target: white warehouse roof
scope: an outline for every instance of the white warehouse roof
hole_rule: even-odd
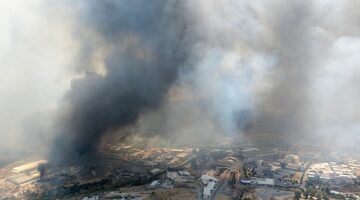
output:
[[[36,161],[26,164],[16,167],[12,169],[12,172],[19,173],[27,171],[32,169],[36,169],[39,165],[40,164],[44,164],[48,162],[47,160],[39,160],[37,161]]]

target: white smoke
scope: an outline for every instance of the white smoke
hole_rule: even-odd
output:
[[[360,134],[360,111],[357,109],[360,101],[360,69],[359,65],[360,61],[359,55],[360,49],[360,37],[341,37],[332,41],[326,57],[320,64],[320,66],[317,70],[317,75],[314,79],[314,84],[311,92],[312,104],[314,111],[316,127],[315,130],[324,137],[329,136],[338,140],[347,140],[347,142],[356,142],[356,140],[352,140],[353,137]]]
[[[241,54],[235,51],[212,49],[210,47],[197,63],[194,71],[190,75],[190,82],[188,87],[193,89],[193,93],[198,97],[198,103],[200,107],[202,103],[207,106],[206,110],[211,114],[217,124],[225,134],[233,134],[238,132],[239,128],[251,119],[251,114],[256,112],[255,101],[258,94],[264,86],[266,76],[273,64],[272,58],[260,55],[247,55],[241,58]]]
[[[21,1],[1,1],[0,12],[0,61],[1,59],[0,88],[0,150],[21,150],[30,146],[37,146],[36,150],[48,142],[52,113],[56,111],[58,103],[68,89],[72,75],[69,70],[75,54],[76,48],[76,44],[72,38],[68,31],[67,22],[60,20],[49,13],[45,2],[41,0]]]

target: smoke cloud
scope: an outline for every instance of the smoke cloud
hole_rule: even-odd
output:
[[[15,161],[35,153],[40,153],[47,150],[47,146],[52,140],[52,120],[57,110],[57,105],[63,95],[69,88],[68,82],[72,79],[69,71],[75,51],[75,46],[71,37],[67,33],[68,28],[66,23],[61,23],[53,17],[49,16],[45,17],[47,7],[42,0],[37,0],[24,2],[23,1],[12,1],[2,2],[0,9],[0,58],[1,62],[0,71],[0,119],[1,123],[0,130],[0,166],[3,161]]]
[[[186,59],[186,45],[183,41],[186,24],[182,20],[182,15],[175,10],[178,6],[176,2],[170,3],[163,1],[154,1],[145,5],[130,1],[113,1],[95,2],[87,2],[86,7],[81,12],[80,21],[87,25],[84,29],[91,35],[91,39],[96,38],[99,42],[85,42],[84,45],[91,48],[84,57],[86,64],[91,63],[94,55],[100,48],[103,54],[99,61],[103,66],[103,75],[88,70],[84,76],[73,81],[71,89],[66,95],[64,105],[66,111],[60,130],[60,134],[54,145],[54,155],[60,155],[59,161],[76,160],[90,156],[94,156],[103,134],[112,129],[117,129],[134,123],[142,112],[159,107],[162,103],[169,87],[176,79],[179,69],[184,66]]]
[[[163,136],[184,142],[184,138],[191,137],[196,141],[209,137],[243,135],[250,137],[260,137],[274,138],[290,142],[311,137],[314,130],[320,130],[318,119],[325,117],[316,115],[318,109],[314,103],[314,92],[327,81],[319,79],[319,70],[328,65],[333,66],[332,62],[345,63],[349,61],[332,61],[328,49],[336,48],[346,36],[358,41],[354,36],[359,33],[349,24],[339,22],[344,27],[337,29],[326,18],[337,16],[349,11],[349,2],[340,4],[344,10],[337,10],[332,13],[325,10],[326,6],[337,7],[329,2],[293,1],[285,3],[281,1],[261,2],[228,1],[220,3],[216,1],[154,1],[143,3],[131,1],[106,1],[104,2],[88,2],[79,4],[77,34],[82,36],[83,54],[78,65],[86,72],[84,76],[73,81],[71,90],[66,94],[63,122],[53,155],[62,155],[65,161],[80,157],[94,156],[105,134],[112,132],[121,140],[127,137],[142,137],[149,138]],[[348,17],[355,21],[356,14],[349,12],[354,16]],[[331,108],[327,108],[323,111],[328,113]],[[132,125],[131,131],[124,130]]]
[[[0,108],[5,113],[16,113],[12,115],[0,116],[3,121],[13,121],[2,127],[0,135],[15,143],[30,137],[39,131],[45,145],[51,142],[50,158],[56,162],[63,163],[92,158],[97,155],[103,139],[143,141],[159,144],[163,142],[169,144],[210,142],[218,137],[226,136],[231,137],[240,135],[245,138],[282,140],[291,143],[317,138],[326,145],[337,135],[339,142],[352,143],[350,137],[358,135],[360,114],[357,110],[360,101],[358,78],[360,74],[358,53],[360,40],[358,2],[347,0],[339,2],[319,1],[242,1],[228,0],[219,2],[215,0],[200,1],[180,0],[168,1],[162,0],[140,1],[127,0],[119,1],[49,1],[33,0],[36,4],[27,15],[20,17],[21,6],[16,4],[9,6],[17,9],[13,12],[2,12],[6,20],[0,22],[5,29],[0,55],[5,65],[12,67],[3,70],[4,74],[13,74],[9,80],[7,75],[0,79],[4,85],[1,91],[3,96]],[[12,15],[17,15],[20,20],[13,24],[7,24]],[[25,132],[14,139],[6,132]],[[13,79],[30,87],[14,86]],[[32,117],[40,110],[43,117]],[[28,104],[20,99],[30,99]],[[21,71],[27,76],[19,76]]]

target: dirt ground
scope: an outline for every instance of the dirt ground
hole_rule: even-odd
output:
[[[185,200],[183,199],[190,200],[195,200],[196,198],[196,193],[188,189],[183,189],[178,188],[174,189],[171,189],[157,190],[152,193],[147,197],[143,200]]]
[[[227,195],[223,194],[219,194],[217,195],[215,200],[230,200],[230,197]]]

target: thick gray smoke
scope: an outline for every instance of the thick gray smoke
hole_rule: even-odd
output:
[[[349,143],[355,145],[359,142],[360,106],[359,80],[360,74],[360,22],[359,1],[353,0],[332,1],[324,0],[313,1],[307,0],[255,0],[251,1],[235,0],[146,0],[61,1],[53,0],[13,0],[1,3],[0,12],[0,56],[1,60],[0,87],[0,158],[6,163],[34,153],[43,152],[50,146],[52,159],[65,162],[94,156],[104,138],[123,140],[144,141],[154,144],[209,143],[218,137],[240,135],[244,138],[285,140],[289,144],[320,137],[319,144],[335,147],[341,143]],[[52,142],[55,131],[56,139]]]
[[[269,76],[271,88],[265,92],[257,109],[261,114],[247,126],[249,132],[257,137],[261,135],[268,139],[283,140],[290,143],[298,143],[300,138],[307,140],[311,137],[320,137],[319,132],[323,132],[320,142],[338,136],[341,131],[346,140],[357,132],[347,130],[339,131],[334,135],[329,129],[334,130],[334,126],[341,129],[347,126],[351,127],[357,124],[359,119],[357,115],[348,110],[342,109],[346,104],[352,107],[358,105],[352,101],[359,98],[356,93],[360,87],[356,84],[349,84],[341,91],[335,88],[341,87],[339,83],[349,81],[352,75],[358,76],[360,71],[355,67],[360,60],[353,60],[353,55],[358,51],[345,41],[359,41],[359,17],[354,9],[358,3],[354,1],[332,2],[320,1],[316,2],[306,1],[292,1],[285,4],[281,1],[266,2],[268,11],[264,12],[264,21],[270,36],[266,47],[276,58],[277,62]],[[329,123],[329,117],[342,113],[340,117],[335,118]],[[342,51],[347,51],[348,55],[344,57]],[[338,90],[338,95],[333,95],[334,90]],[[320,125],[319,120],[328,122]],[[349,124],[345,125],[344,119],[348,120]],[[350,103],[343,103],[345,98]],[[352,90],[352,94],[345,91]],[[335,107],[342,106],[341,110]],[[345,46],[339,47],[339,43]],[[337,63],[333,64],[335,59]]]
[[[311,2],[292,1],[288,2],[285,10],[283,2],[279,1],[277,2],[266,3],[268,10],[265,14],[268,17],[264,20],[270,36],[266,48],[277,58],[277,62],[270,76],[271,88],[266,92],[262,98],[260,108],[262,114],[248,126],[248,130],[257,134],[266,134],[267,136],[293,140],[295,137],[285,137],[289,133],[295,136],[304,134],[307,123],[303,123],[305,119],[311,121],[310,116],[306,116],[307,102],[308,100],[309,76],[314,68],[314,59],[313,57],[316,53],[312,47],[313,43],[312,35],[313,33],[312,27],[315,22],[313,15],[314,9]]]
[[[203,1],[135,1],[131,0],[117,1],[89,1],[72,4],[76,9],[74,28],[75,37],[80,45],[81,52],[75,68],[83,74],[72,82],[71,90],[65,96],[60,121],[57,128],[58,134],[51,156],[59,161],[69,161],[95,156],[103,136],[109,133],[114,133],[121,139],[130,136],[150,137],[163,136],[175,136],[177,141],[187,141],[190,136],[192,141],[199,139],[205,141],[218,135],[232,136],[236,134],[248,135],[252,137],[267,136],[295,142],[300,138],[308,138],[314,133],[325,132],[324,124],[330,121],[336,121],[339,125],[331,130],[335,130],[345,124],[352,127],[359,122],[358,112],[344,111],[342,119],[327,116],[333,112],[332,102],[318,97],[319,95],[333,97],[333,91],[321,93],[319,88],[331,88],[328,82],[350,80],[349,73],[360,74],[359,70],[354,67],[360,61],[353,56],[345,57],[339,56],[343,52],[353,55],[360,50],[349,43],[359,43],[359,17],[353,9],[351,1],[336,3],[305,1]],[[356,84],[345,81],[349,89],[344,92],[345,98],[359,98],[351,92],[359,91]],[[130,126],[135,126],[134,131],[123,131]],[[343,72],[342,77],[333,77],[339,71]],[[353,107],[359,104],[355,100],[350,102]],[[351,71],[339,70],[344,67]],[[345,102],[349,100],[339,99]],[[317,106],[321,100],[321,106]]]
[[[179,69],[184,66],[186,60],[187,48],[183,42],[186,29],[186,24],[176,2],[168,2],[160,0],[148,2],[144,4],[137,1],[96,1],[86,2],[80,14],[80,22],[86,25],[78,29],[81,31],[86,30],[91,36],[91,41],[84,41],[84,57],[81,64],[90,64],[97,50],[103,48],[105,52],[101,61],[103,65],[103,74],[88,72],[82,77],[73,81],[71,89],[65,96],[63,120],[59,128],[60,136],[56,139],[52,155],[59,161],[74,161],[80,158],[86,158],[95,154],[103,134],[112,129],[117,129],[134,123],[142,112],[156,108],[161,105],[170,86],[176,79]],[[93,38],[101,42],[96,43]],[[89,68],[91,66],[79,66]]]

